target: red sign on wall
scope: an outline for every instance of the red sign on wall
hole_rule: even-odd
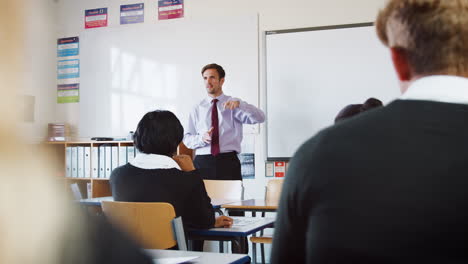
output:
[[[285,175],[285,166],[286,166],[285,162],[274,162],[274,165],[275,177],[284,177]]]
[[[87,29],[89,28],[106,27],[108,23],[108,15],[107,8],[99,8],[97,9],[85,10],[85,28]]]
[[[158,0],[158,14],[159,20],[164,20],[178,18],[184,17],[184,7],[183,0]]]

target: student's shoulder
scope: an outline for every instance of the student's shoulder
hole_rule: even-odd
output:
[[[190,187],[191,188],[198,188],[202,185],[204,185],[203,180],[198,171],[199,170],[187,171],[189,172],[177,170],[177,178],[180,183]]]
[[[133,166],[129,163],[127,163],[127,164],[119,166],[120,167],[115,168],[112,172],[113,176],[114,175],[128,174],[128,173],[133,171],[138,168]]]
[[[137,172],[137,168],[133,166],[129,163],[125,164],[116,168],[111,172],[110,179],[111,181],[115,181],[117,179],[121,180],[124,179],[132,177],[133,174],[134,176]]]

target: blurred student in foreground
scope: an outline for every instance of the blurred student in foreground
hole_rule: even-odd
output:
[[[57,179],[54,169],[54,160],[36,146],[23,144],[27,140],[18,136],[19,122],[18,93],[23,87],[25,78],[24,51],[25,18],[23,12],[27,8],[26,1],[18,0],[3,0],[0,12],[0,91],[2,95],[0,106],[0,165],[1,169],[0,180],[0,263],[11,264],[38,263],[57,264],[61,263],[76,264],[134,263],[143,264],[151,264],[152,260],[141,252],[139,247],[122,234],[106,223],[89,219],[73,205],[65,191],[64,181]]]
[[[376,23],[378,36],[388,48],[401,85],[402,96],[389,104],[323,130],[304,144],[293,157],[284,184],[274,235],[271,263],[464,263],[468,261],[468,136],[468,0],[391,0],[379,14]]]

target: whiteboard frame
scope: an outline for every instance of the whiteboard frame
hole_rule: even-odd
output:
[[[264,50],[263,54],[264,56],[264,60],[263,62],[265,66],[263,73],[264,74],[265,103],[266,122],[270,122],[268,118],[269,114],[268,97],[269,92],[268,91],[268,59],[267,55],[268,53],[267,36],[272,35],[294,33],[302,32],[319,31],[339,29],[354,28],[375,26],[373,22],[363,22],[361,23],[344,24],[313,27],[297,28],[293,29],[273,30],[265,31],[263,35]],[[265,124],[266,129],[265,136],[265,147],[266,161],[289,161],[292,157],[270,157],[268,149],[269,147],[268,141],[269,137],[268,124],[269,123]]]

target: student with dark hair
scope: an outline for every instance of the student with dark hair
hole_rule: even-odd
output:
[[[134,143],[139,152],[133,161],[117,168],[112,173],[110,179],[113,196],[115,201],[137,202],[166,202],[173,205],[177,216],[181,216],[185,226],[195,228],[228,227],[232,225],[232,219],[225,216],[220,216],[216,218],[202,179],[194,167],[190,157],[184,156],[172,157],[176,152],[177,148],[183,137],[183,128],[176,116],[171,111],[158,110],[146,113],[138,124],[134,137]]]
[[[371,109],[383,106],[383,103],[379,100],[375,98],[369,98],[363,103],[365,104],[354,104],[348,105],[341,110],[337,115],[335,118],[335,123],[342,120],[353,116]]]

